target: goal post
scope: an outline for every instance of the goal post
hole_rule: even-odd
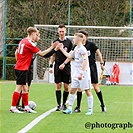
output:
[[[66,36],[71,39],[72,39],[74,34],[75,33],[82,29],[82,30],[86,30],[89,34],[89,35],[88,39],[96,44],[99,48],[102,54],[104,60],[106,60],[106,69],[107,73],[111,74],[111,70],[114,62],[118,62],[120,69],[120,84],[133,84],[133,65],[132,61],[133,47],[133,38],[131,32],[132,34],[133,27],[117,27],[97,26],[66,26],[68,31],[69,28],[69,34]],[[52,41],[58,38],[57,29],[58,31],[58,25],[40,25],[36,24],[34,25],[40,32],[40,39],[38,43],[37,42],[38,47],[42,50],[44,50],[49,47],[50,47]],[[53,82],[53,75],[49,74],[49,58],[45,58],[37,56],[36,60],[34,61],[34,65],[33,80],[39,82],[39,81],[48,82],[50,83]],[[98,73],[100,76],[101,69],[100,71],[99,60],[97,56],[96,57],[97,65],[98,69]]]

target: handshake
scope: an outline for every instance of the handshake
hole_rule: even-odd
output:
[[[54,50],[56,51],[62,49],[63,49],[63,44],[58,41],[57,41],[53,43],[52,42],[52,46],[56,48]]]

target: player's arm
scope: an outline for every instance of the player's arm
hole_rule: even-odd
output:
[[[38,53],[40,56],[44,56],[48,53],[53,49],[56,47],[57,43],[51,43],[51,46],[47,49],[43,51],[41,51]]]
[[[56,47],[54,47],[54,49],[53,49],[52,50],[43,56],[44,58],[47,58],[51,56],[59,49],[56,49]],[[54,42],[53,44],[54,46],[57,46],[59,43],[58,41]],[[51,43],[52,44],[52,43]]]
[[[69,51],[69,53],[64,50],[63,48],[63,44],[60,43],[60,44],[56,47],[60,49],[60,50],[66,57],[71,59],[72,57],[72,55]]]
[[[104,66],[104,62],[102,56],[102,55],[99,49],[97,49],[96,52],[99,58],[100,63],[102,71],[103,70],[105,69]]]
[[[50,58],[49,65],[50,63],[49,68],[49,72],[52,73],[53,73],[53,64],[55,60],[55,54],[53,54]]]
[[[15,54],[15,58],[17,61],[17,54],[18,50],[16,48]]]
[[[79,80],[82,80],[82,77],[84,72],[86,68],[86,64],[87,66],[88,64],[86,59],[87,57],[86,53],[85,55],[82,55],[83,60],[82,64],[82,68],[79,76],[78,77]]]
[[[51,56],[55,53],[55,50],[53,49],[42,57],[47,58]]]

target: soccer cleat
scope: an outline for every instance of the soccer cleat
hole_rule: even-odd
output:
[[[56,109],[56,111],[60,111],[61,109],[61,105],[58,105]]]
[[[37,113],[37,112],[28,107],[24,109],[25,112],[30,113]]]
[[[76,106],[73,112],[77,113],[81,112],[80,107]]]
[[[62,108],[61,106],[62,110],[66,110],[67,108],[65,104],[62,104]]]
[[[106,113],[106,106],[101,105],[102,112],[105,113]]]
[[[72,114],[72,111],[69,109],[67,109],[62,112],[65,114]]]
[[[16,108],[20,111],[25,111],[23,110],[25,109],[20,106],[19,106]]]
[[[84,114],[87,115],[92,115],[93,113],[91,109],[90,109]]]
[[[20,111],[16,108],[14,109],[10,109],[10,112],[13,113],[24,113]]]

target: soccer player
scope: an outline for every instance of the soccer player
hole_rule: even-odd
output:
[[[28,36],[20,41],[19,45],[18,46],[17,55],[17,59],[15,67],[16,79],[16,88],[12,96],[12,104],[10,110],[10,112],[15,113],[24,113],[20,111],[16,108],[16,105],[18,101],[20,96],[20,92],[22,91],[22,100],[25,106],[24,111],[30,113],[37,113],[37,112],[29,108],[28,103],[28,92],[27,77],[30,66],[32,60],[33,54],[37,54],[41,56],[43,56],[53,49],[56,45],[55,43],[52,43],[51,47],[50,47],[46,50],[42,51],[38,48],[36,46],[35,42],[38,42],[40,38],[41,37],[37,35],[38,31],[37,29],[33,27],[29,27],[28,29],[27,27],[27,32]]]
[[[71,71],[70,60],[67,60],[66,56],[59,50],[56,50],[56,48],[52,51],[54,51],[54,54],[51,56],[50,61],[50,71],[52,74],[53,70],[53,64],[55,61],[54,68],[54,80],[56,84],[56,93],[57,107],[56,111],[60,111],[61,109],[65,110],[66,108],[66,102],[68,97],[69,91],[69,85],[71,82]],[[72,40],[70,40],[65,36],[66,34],[66,29],[65,25],[62,25],[62,24],[58,26],[58,32],[59,38],[53,42],[58,42],[63,44],[64,49],[68,52],[70,52],[72,49],[73,45],[71,41]],[[64,83],[63,86],[64,84],[63,98],[63,102],[61,106],[61,98],[62,96],[61,91],[62,83]]]
[[[96,53],[98,56],[100,61],[101,69],[104,70],[102,55],[99,49],[95,44],[96,43],[91,42],[87,40],[88,36],[88,32],[83,30],[80,30],[79,33],[82,33],[84,36],[84,40],[83,40],[84,45],[88,52],[89,63],[91,76],[91,82],[98,97],[101,104],[101,106],[102,112],[106,112],[106,108],[104,103],[102,93],[99,87],[98,78],[97,69],[95,55]],[[78,112],[82,111],[80,109],[80,107],[82,96],[82,90],[79,88],[77,92],[77,105],[74,110],[74,112]]]
[[[32,58],[32,59],[29,70],[28,71],[27,80],[28,88],[28,92],[29,92],[32,79],[33,69],[33,61],[35,60],[36,56],[36,54],[34,54]],[[22,90],[20,93],[20,96],[16,106],[17,106],[18,110],[23,111],[24,111],[24,105],[22,100],[22,106],[18,105],[20,104],[20,100],[22,96]],[[36,43],[38,40],[38,36],[40,39],[40,35],[39,31],[37,31],[37,35],[35,41]],[[15,52],[15,57],[17,61],[17,57],[18,47]]]
[[[84,37],[82,33],[76,33],[74,36],[74,37],[73,41],[76,46],[72,52],[71,53],[71,54],[66,52],[64,48],[63,48],[61,44],[56,47],[60,47],[60,49],[63,53],[66,56],[71,59],[74,58],[74,67],[71,86],[69,101],[68,108],[62,112],[65,114],[70,114],[72,113],[72,109],[74,102],[75,97],[75,93],[78,87],[79,88],[80,88],[86,92],[88,104],[88,112],[87,110],[86,115],[91,115],[93,112],[93,96],[91,92],[91,82],[90,73],[90,69],[88,64],[89,64],[87,51],[85,47],[83,46],[82,42]]]

